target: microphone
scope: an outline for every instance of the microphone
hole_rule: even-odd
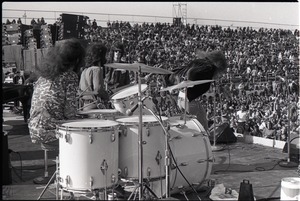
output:
[[[132,116],[133,112],[138,108],[139,104],[138,102],[137,104],[136,104],[132,107],[131,108],[126,110],[126,115],[131,116]],[[141,102],[143,103],[143,101],[148,97],[146,96],[142,98]]]

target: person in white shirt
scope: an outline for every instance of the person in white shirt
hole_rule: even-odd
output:
[[[238,130],[241,129],[241,130],[239,131],[243,133],[245,129],[245,125],[249,118],[249,113],[246,109],[246,106],[244,105],[242,105],[240,110],[237,111],[236,115],[237,125],[238,123],[237,127],[238,125]]]

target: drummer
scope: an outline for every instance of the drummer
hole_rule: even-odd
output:
[[[105,109],[109,107],[109,96],[105,88],[104,82],[105,76],[105,70],[104,65],[106,62],[106,54],[107,50],[106,46],[100,43],[96,42],[88,46],[86,55],[85,60],[85,66],[81,74],[80,79],[79,85],[80,93],[80,109],[85,110],[83,111],[94,109]]]

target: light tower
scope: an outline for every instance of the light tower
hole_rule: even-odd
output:
[[[175,3],[174,1],[173,6],[173,19],[176,18],[180,18],[182,23],[182,24],[186,25],[187,23],[187,3],[179,3],[181,2]]]

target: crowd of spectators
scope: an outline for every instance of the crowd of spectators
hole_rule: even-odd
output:
[[[123,44],[124,52],[121,62],[132,63],[139,59],[148,65],[169,70],[186,64],[197,57],[196,50],[210,51],[219,50],[225,54],[228,64],[227,71],[217,81],[216,89],[212,89],[197,100],[207,108],[207,116],[211,122],[214,118],[219,124],[227,122],[236,132],[286,141],[288,132],[299,134],[299,111],[300,107],[299,96],[299,29],[293,30],[270,28],[254,29],[250,27],[223,27],[216,25],[208,25],[184,24],[177,25],[169,23],[149,23],[135,24],[119,21],[107,22],[107,27],[98,26],[96,20],[90,22],[84,27],[85,33],[84,40],[93,41],[101,41],[111,51],[116,44]],[[245,128],[238,128],[237,113],[243,106],[247,112]],[[212,104],[216,100],[216,107]],[[291,120],[292,115],[297,116]],[[108,62],[112,62],[108,56]]]
[[[262,28],[256,30],[250,27],[226,28],[217,25],[213,26],[195,25],[176,25],[168,23],[145,23],[132,25],[128,22],[107,22],[107,27],[91,27],[87,29],[87,40],[96,41],[102,41],[108,47],[113,47],[115,43],[122,43],[126,49],[122,59],[123,62],[133,63],[141,56],[147,65],[171,70],[179,66],[185,65],[196,57],[196,49],[207,51],[220,50],[226,55],[228,66],[226,73],[218,80],[215,93],[208,93],[197,100],[206,106],[209,121],[216,120],[218,125],[227,121],[236,132],[280,140],[286,140],[288,131],[297,136],[300,130],[298,112],[300,108],[299,95],[299,30],[270,29]],[[247,113],[245,126],[242,128],[238,126],[237,113],[244,106]],[[214,111],[214,94],[216,102],[216,111]],[[296,112],[292,113],[295,106]],[[296,114],[296,118],[290,118]]]

